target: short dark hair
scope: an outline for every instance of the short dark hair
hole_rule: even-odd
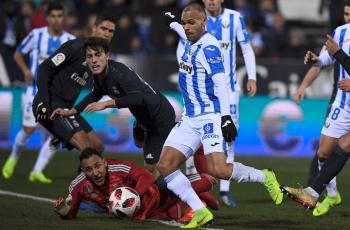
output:
[[[52,12],[51,11],[55,10],[59,10],[63,12],[64,12],[64,8],[62,4],[58,1],[50,1],[48,4],[47,10],[46,11],[46,15],[48,15]]]
[[[103,21],[109,21],[115,24],[116,24],[116,20],[114,16],[109,13],[105,12],[98,14],[96,18],[95,25],[96,26],[100,25]]]
[[[102,157],[102,153],[98,152],[96,149],[88,147],[89,148],[85,148],[81,153],[79,156],[80,163],[81,162],[83,161],[81,160],[87,159],[94,155],[96,155],[100,157],[101,159]]]
[[[108,41],[102,38],[96,37],[89,37],[85,42],[83,48],[83,52],[85,56],[86,52],[86,51],[88,47],[96,51],[102,48],[105,53],[109,53],[110,51],[110,49]]]
[[[188,11],[193,9],[198,11],[205,16],[206,16],[206,12],[204,6],[202,4],[195,2],[191,2],[185,6],[183,10],[183,12]]]
[[[344,0],[344,8],[346,6],[350,6],[350,0]]]

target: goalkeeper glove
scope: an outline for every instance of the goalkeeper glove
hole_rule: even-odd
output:
[[[226,115],[221,117],[221,127],[224,140],[228,143],[232,142],[237,136],[237,130],[234,123],[233,123],[232,119],[230,115]]]
[[[63,217],[67,216],[69,211],[70,207],[67,203],[67,201],[61,197],[60,197],[58,198],[57,198],[54,204],[54,211],[59,215],[62,217]]]

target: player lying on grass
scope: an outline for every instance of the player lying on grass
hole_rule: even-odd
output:
[[[69,189],[69,193],[66,199],[58,198],[54,205],[54,211],[64,219],[72,219],[76,217],[80,203],[84,200],[90,202],[97,204],[107,212],[109,211],[109,196],[117,187],[131,187],[137,192],[141,199],[141,205],[139,210],[134,214],[133,219],[141,220],[150,219],[176,219],[180,218],[179,211],[180,204],[178,199],[167,191],[156,186],[154,177],[142,167],[138,166],[132,162],[108,159],[104,159],[99,152],[92,148],[84,149],[79,157],[82,172],[70,183]],[[200,175],[201,179],[193,181],[192,185],[197,193],[205,192],[211,189],[216,180],[208,175]]]

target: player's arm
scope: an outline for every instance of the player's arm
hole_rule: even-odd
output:
[[[164,16],[165,22],[168,27],[174,31],[179,35],[181,39],[187,39],[185,32],[181,24],[177,22],[177,20],[175,16],[172,12],[167,12],[163,14],[165,15]]]
[[[56,199],[56,201],[54,205],[54,210],[61,218],[66,219],[75,219],[78,212],[80,203],[81,203],[82,197],[80,193],[81,186],[82,185],[78,184],[72,190],[69,194],[66,199],[60,197]]]
[[[131,168],[129,174],[130,174],[130,178],[136,182],[136,185],[134,189],[137,193],[141,196],[147,191],[152,184],[154,184],[155,179],[154,179],[153,175],[149,173],[146,169],[137,165],[132,162],[128,162],[127,165],[129,165]]]
[[[221,52],[218,46],[213,45],[209,45],[203,49],[204,56],[208,65],[205,64],[203,65],[211,76],[214,86],[214,90],[215,94],[218,98],[220,104],[221,116],[221,125],[223,137],[226,142],[230,143],[234,140],[237,135],[237,130],[232,120],[230,113],[229,96],[228,89],[225,78],[225,73],[222,56]]]
[[[237,31],[237,38],[241,48],[245,64],[247,71],[248,77],[247,88],[248,96],[252,96],[251,97],[255,95],[257,91],[256,80],[256,61],[254,52],[250,42],[249,34],[246,28],[246,25],[242,16],[239,17],[239,23],[240,21]]]
[[[308,71],[305,76],[301,84],[297,90],[292,96],[295,103],[299,105],[302,99],[303,101],[304,97],[304,96],[306,88],[317,78],[321,70],[321,67],[317,66],[312,66]]]
[[[15,52],[13,57],[16,63],[21,70],[24,76],[26,82],[31,82],[33,79],[33,75],[31,71],[28,67],[25,61],[24,56],[25,55],[29,53],[29,52],[33,50],[35,44],[34,43],[34,32],[32,31],[21,43],[17,48]]]

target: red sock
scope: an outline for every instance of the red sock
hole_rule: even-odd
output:
[[[194,155],[194,163],[198,173],[207,173],[206,159],[204,153],[203,147],[201,145],[200,147],[196,152]]]
[[[210,208],[214,210],[219,210],[220,206],[220,202],[212,193],[208,192],[204,192],[199,194],[200,199],[204,201],[208,206]]]

